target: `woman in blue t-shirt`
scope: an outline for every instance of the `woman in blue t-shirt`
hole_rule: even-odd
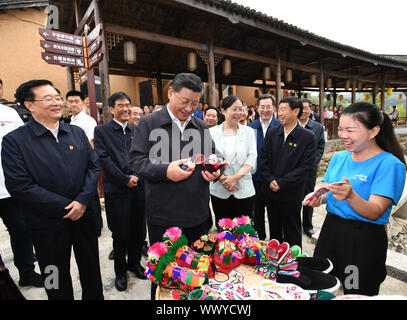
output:
[[[309,201],[307,196],[302,205],[319,206],[326,201],[327,216],[322,227],[318,241],[315,248],[314,256],[326,257],[331,260],[334,266],[332,273],[340,279],[343,285],[345,294],[377,295],[381,284],[386,276],[387,235],[384,226],[389,220],[392,206],[397,204],[402,194],[406,176],[406,164],[402,150],[397,140],[389,117],[376,106],[365,102],[359,102],[351,105],[343,111],[339,122],[338,133],[344,144],[345,150],[334,155],[322,180],[325,186],[330,192],[321,197]]]

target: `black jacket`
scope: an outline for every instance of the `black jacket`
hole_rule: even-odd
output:
[[[192,116],[181,138],[181,132],[170,116],[166,106],[161,110],[145,116],[141,118],[135,130],[135,138],[132,143],[130,160],[134,165],[134,170],[144,179],[146,199],[146,217],[148,222],[153,225],[164,226],[175,226],[187,228],[196,226],[208,219],[209,209],[209,183],[202,178],[199,166],[188,179],[178,182],[173,182],[166,178],[167,169],[170,162],[201,154],[209,155],[215,152],[215,146],[207,126],[202,120]]]
[[[130,175],[136,175],[129,163],[129,157],[132,140],[134,139],[134,132],[135,128],[133,125],[127,124],[124,134],[122,126],[112,119],[111,121],[105,124],[97,126],[94,133],[94,145],[99,157],[99,161],[102,169],[104,192],[113,194],[130,192],[132,189],[127,188],[126,184],[130,181]]]
[[[304,195],[305,185],[309,172],[312,168],[315,160],[316,146],[316,140],[313,133],[298,124],[287,137],[284,143],[284,126],[276,126],[268,129],[261,152],[260,161],[261,172],[265,182],[265,188],[268,195],[271,200],[291,201],[302,201]],[[269,187],[270,183],[275,179],[281,189],[274,193]]]
[[[314,173],[316,174],[318,165],[324,153],[325,141],[323,126],[319,123],[310,119],[309,120],[304,128],[308,129],[314,133],[316,140],[316,153],[313,168]]]
[[[1,158],[5,177],[6,188],[15,199],[24,203],[25,207],[24,211],[27,227],[31,231],[41,230],[60,227],[67,224],[75,223],[68,219],[61,219],[70,211],[64,209],[68,204],[75,200],[88,206],[82,219],[92,216],[92,209],[99,173],[97,154],[92,148],[84,131],[80,127],[59,122],[58,142],[49,130],[32,118],[27,123],[3,137]]]

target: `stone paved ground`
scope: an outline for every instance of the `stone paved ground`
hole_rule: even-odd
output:
[[[100,258],[102,278],[104,290],[104,296],[106,300],[150,300],[150,281],[137,279],[135,276],[128,272],[128,286],[127,290],[123,292],[119,292],[115,289],[114,280],[113,261],[107,259],[112,247],[112,246],[111,234],[105,225],[99,240]],[[12,277],[18,283],[18,273],[13,263],[12,252],[11,252],[8,233],[4,225],[0,221],[0,251],[6,266],[9,270]],[[388,276],[382,284],[380,292],[381,295],[402,295],[407,296],[407,283]],[[19,289],[28,300],[46,300],[47,297],[43,288],[24,287]],[[73,254],[72,253],[71,268],[71,274],[75,291],[75,299],[81,299],[81,291],[78,272],[76,266]],[[318,232],[322,225],[324,219],[325,213],[323,209],[317,209],[314,215],[313,221],[315,230]],[[303,234],[303,252],[312,256],[314,248],[314,241]],[[145,258],[142,258],[142,265],[145,266]],[[36,269],[38,273],[40,271],[36,262]]]

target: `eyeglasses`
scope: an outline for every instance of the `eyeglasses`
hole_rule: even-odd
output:
[[[56,102],[57,103],[63,103],[65,101],[63,97],[61,96],[57,96],[55,97],[47,97],[43,99],[39,99],[35,100],[36,99],[28,100],[25,101],[32,101],[34,102],[37,101],[42,101],[47,103],[48,104],[52,103],[52,101]]]

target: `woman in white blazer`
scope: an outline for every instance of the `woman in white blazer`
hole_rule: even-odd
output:
[[[225,121],[221,124],[210,129],[212,138],[216,145],[217,150],[224,155],[227,165],[223,174],[217,182],[210,182],[210,190],[212,206],[216,219],[216,224],[223,217],[233,218],[243,215],[252,216],[252,204],[255,191],[252,179],[252,174],[256,169],[257,153],[255,132],[252,128],[240,125],[239,122],[243,107],[242,102],[239,97],[233,95],[229,95],[222,101],[222,113],[225,117]]]

